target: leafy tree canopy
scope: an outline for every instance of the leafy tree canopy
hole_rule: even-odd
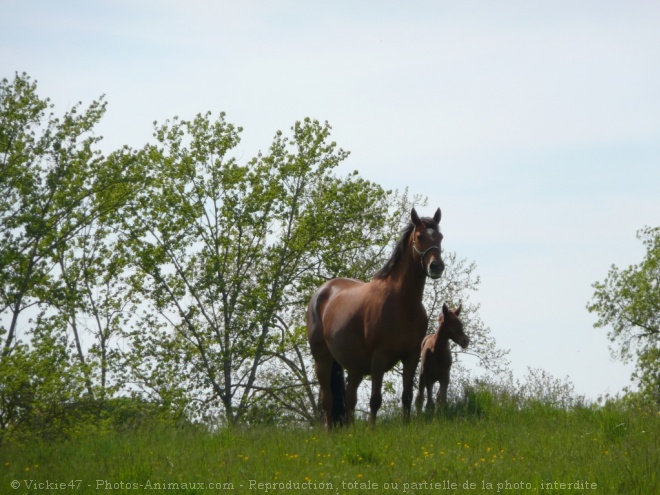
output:
[[[612,352],[626,363],[637,358],[637,369],[632,378],[638,381],[641,391],[660,403],[660,227],[646,227],[637,232],[637,236],[647,249],[644,259],[639,263],[622,270],[613,264],[604,281],[592,284],[595,290],[593,298],[587,307],[589,311],[597,314],[598,319],[594,326],[598,328],[609,327],[608,335],[612,344]]]

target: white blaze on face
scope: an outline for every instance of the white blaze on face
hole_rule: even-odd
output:
[[[429,270],[432,263],[434,259],[432,256],[425,256],[422,261],[427,271],[427,275],[428,275],[434,278],[438,278],[431,274]],[[428,238],[432,240],[436,234],[436,230],[427,226],[426,231]],[[424,252],[424,255],[430,251],[437,246],[432,246]],[[440,250],[439,245],[437,247],[438,251]],[[438,255],[439,258],[439,252]]]

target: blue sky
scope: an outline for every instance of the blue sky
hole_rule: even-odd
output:
[[[269,146],[275,132],[307,116],[331,123],[337,144],[352,152],[342,170],[354,170],[387,188],[408,189],[429,197],[429,213],[441,206],[446,248],[477,263],[483,286],[473,299],[482,304],[481,316],[501,346],[510,349],[513,370],[521,377],[528,366],[540,367],[561,378],[569,376],[578,392],[593,397],[627,386],[631,368],[610,360],[606,332],[591,328],[595,318],[585,310],[594,282],[604,278],[611,263],[623,267],[639,261],[644,252],[634,233],[645,225],[660,225],[660,3],[649,1],[551,1],[274,2],[260,1],[34,1],[0,0],[0,78],[24,71],[39,81],[40,95],[50,97],[60,112],[81,100],[87,103],[105,93],[110,107],[98,131],[109,150],[125,144],[139,148],[151,138],[152,122],[174,117],[190,118],[200,112],[227,112],[227,120],[245,128],[238,154],[246,159]]]

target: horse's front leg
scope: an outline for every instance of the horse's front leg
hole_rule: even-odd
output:
[[[372,370],[371,377],[372,388],[371,392],[370,403],[370,423],[375,426],[376,416],[378,411],[382,404],[382,385],[383,381],[384,371],[380,370],[376,371]]]
[[[414,378],[417,366],[420,356],[416,355],[403,361],[403,385],[402,400],[404,416],[405,423],[409,420],[413,395],[414,383]]]

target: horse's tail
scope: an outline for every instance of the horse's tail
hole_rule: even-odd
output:
[[[345,394],[345,384],[344,371],[340,364],[335,360],[333,359],[331,371],[331,391],[333,400],[332,403],[332,423],[341,425],[345,424],[347,419],[346,415]]]
[[[323,332],[322,313],[323,307],[331,295],[332,290],[326,283],[314,293],[308,306],[306,321],[307,325],[307,334],[312,354],[316,360],[316,354],[321,355],[325,372],[327,364],[326,359],[329,353]],[[332,398],[332,407],[330,413],[332,425],[344,425],[347,421],[347,415],[345,401],[345,385],[344,370],[338,362],[333,357],[330,369],[330,387],[327,392]],[[326,390],[322,390],[322,394],[327,398]]]

